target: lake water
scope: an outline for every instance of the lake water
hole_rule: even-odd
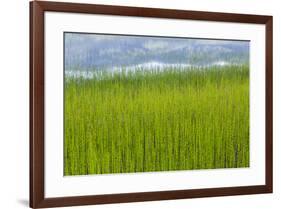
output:
[[[134,72],[140,70],[144,71],[155,70],[155,69],[159,72],[164,71],[170,69],[184,70],[197,68],[198,69],[203,69],[214,66],[222,67],[223,66],[236,65],[240,65],[241,64],[229,63],[224,61],[220,61],[216,62],[206,65],[199,65],[185,64],[177,63],[179,64],[171,63],[172,64],[166,63],[156,62],[152,61],[154,62],[149,62],[135,65],[127,66],[117,66],[110,68],[102,69],[108,73],[116,74],[117,73],[129,73]],[[97,71],[85,70],[66,70],[65,72],[65,76],[68,77],[73,77],[75,78],[80,77],[90,79],[94,77],[98,77],[101,73],[100,73],[102,70]]]

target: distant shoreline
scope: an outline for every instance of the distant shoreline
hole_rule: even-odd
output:
[[[113,76],[117,74],[132,75],[133,73],[146,72],[154,72],[158,73],[170,70],[178,71],[197,70],[206,70],[216,68],[227,68],[238,67],[249,66],[249,64],[245,63],[235,63],[219,62],[213,63],[210,65],[201,65],[179,64],[170,64],[151,62],[152,63],[147,63],[131,66],[118,67],[110,68],[98,69],[94,68],[90,69],[76,68],[76,70],[65,70],[64,74],[66,78],[81,78],[88,79],[97,78],[101,77],[106,74],[107,76],[111,75]]]

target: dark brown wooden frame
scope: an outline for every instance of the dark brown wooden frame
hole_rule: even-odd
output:
[[[136,7],[110,6],[100,5],[35,1],[30,3],[30,207],[35,208],[40,208],[66,206],[72,206],[96,204],[116,203],[146,201],[192,198],[219,196],[268,193],[272,193],[273,189],[273,176],[272,172],[273,168],[272,150],[273,146],[272,141],[272,117],[273,113],[272,102],[272,82],[273,60],[272,52],[273,44],[273,16],[267,16],[208,12],[190,11],[163,9],[142,8]],[[265,136],[266,142],[266,174],[265,185],[246,186],[205,189],[180,190],[172,191],[150,192],[119,194],[105,195],[81,196],[69,197],[45,198],[44,191],[44,11],[96,14],[148,17],[195,20],[228,22],[262,24],[266,26],[266,63],[265,67],[266,73],[266,132]]]

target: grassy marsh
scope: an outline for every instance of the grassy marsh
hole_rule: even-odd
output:
[[[229,66],[179,70],[173,69],[145,71],[141,70],[129,73],[101,73],[98,77],[90,78],[65,78],[64,125],[64,175],[75,175],[144,172],[183,170],[204,169],[249,167],[249,66],[243,66]]]

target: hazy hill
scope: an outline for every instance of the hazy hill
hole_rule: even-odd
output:
[[[228,63],[241,64],[249,62],[249,41],[231,41],[198,39],[176,38],[153,37],[135,36],[101,35],[70,33],[65,33],[65,62],[66,70],[85,69],[110,69],[114,67],[120,67],[136,65],[152,62],[156,62],[166,64],[184,64],[201,66],[202,65],[211,65],[214,63]]]

